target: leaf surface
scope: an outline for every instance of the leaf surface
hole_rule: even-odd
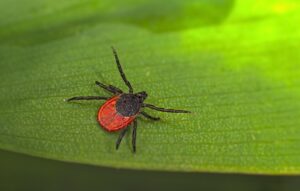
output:
[[[267,0],[258,2],[248,1],[172,1],[168,2],[131,0],[125,1],[76,1],[68,2],[28,0],[27,3],[17,5],[10,1],[1,1],[0,32],[0,148],[36,156],[66,161],[122,168],[191,171],[235,172],[273,174],[300,174],[300,116],[299,45],[300,30],[298,23],[300,16],[298,1]],[[138,121],[137,154],[131,153],[131,134],[126,135],[119,150],[115,151],[115,144],[118,134],[104,132],[99,126],[96,120],[97,111],[104,101],[68,103],[63,99],[84,95],[110,95],[93,84],[95,80],[127,90],[117,71],[110,46],[117,48],[125,73],[136,91],[146,90],[149,96],[147,102],[163,107],[192,110],[192,114],[175,114],[161,113],[147,110],[152,116],[159,116],[163,119],[157,123],[143,119]]]

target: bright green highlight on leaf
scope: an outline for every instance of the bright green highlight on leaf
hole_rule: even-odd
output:
[[[248,173],[281,174],[300,174],[300,91],[299,77],[300,3],[296,1],[269,0],[259,1],[221,1],[193,0],[185,1],[175,0],[166,2],[160,1],[133,0],[121,1],[39,1],[29,0],[25,3],[6,1],[0,1],[0,81],[0,148],[7,150],[53,159],[113,167],[186,171],[237,172]],[[149,96],[146,102],[165,107],[192,110],[192,114],[171,114],[148,111],[154,116],[160,116],[162,121],[154,122],[143,119],[138,121],[137,154],[131,152],[131,137],[130,132],[124,139],[118,151],[114,150],[118,134],[105,132],[99,126],[96,120],[96,114],[103,101],[83,101],[75,103],[68,103],[63,100],[72,96],[88,95],[109,95],[93,84],[96,80],[126,89],[118,73],[110,47],[113,45],[117,49],[125,72],[136,91],[146,90]]]

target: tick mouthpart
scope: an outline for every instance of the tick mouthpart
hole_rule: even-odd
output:
[[[147,94],[145,91],[141,91],[141,92],[136,93],[136,96],[143,101],[147,98],[148,95]]]

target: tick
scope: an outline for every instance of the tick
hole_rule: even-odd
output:
[[[116,64],[120,74],[122,78],[126,85],[129,89],[128,93],[126,93],[120,89],[112,85],[106,85],[100,82],[96,81],[95,84],[113,94],[114,95],[110,97],[94,96],[82,96],[74,97],[67,99],[67,101],[88,100],[107,100],[100,108],[98,112],[97,119],[99,123],[106,131],[110,132],[121,131],[118,138],[116,142],[116,149],[118,149],[122,139],[128,130],[130,125],[133,127],[132,134],[132,144],[133,152],[136,153],[136,146],[137,124],[137,116],[142,116],[151,120],[155,121],[160,120],[160,118],[151,116],[144,111],[144,108],[147,108],[162,112],[177,113],[190,113],[190,111],[173,109],[168,109],[160,107],[155,106],[144,102],[147,97],[147,93],[143,91],[136,93],[133,92],[133,89],[130,83],[127,79],[124,73],[119,60],[116,50],[112,47],[113,52]]]

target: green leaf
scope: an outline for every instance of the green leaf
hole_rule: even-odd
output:
[[[298,1],[267,0],[258,2],[250,1],[184,1],[175,0],[166,2],[129,0],[112,2],[108,1],[40,1],[28,0],[27,4],[8,1],[0,1],[0,67],[0,148],[36,156],[66,161],[106,166],[139,169],[151,169],[185,171],[201,171],[279,174],[300,174],[300,117],[299,44],[300,30],[298,26],[300,5]],[[157,123],[143,119],[138,121],[137,154],[131,153],[131,134],[126,135],[119,150],[115,151],[115,144],[118,134],[106,132],[100,128],[96,120],[97,112],[103,101],[68,103],[63,99],[81,95],[109,95],[105,91],[94,85],[95,80],[114,85],[126,90],[117,70],[110,47],[112,44],[117,49],[125,72],[136,91],[146,90],[149,96],[146,102],[165,107],[191,110],[193,114],[173,114],[148,111],[152,116],[159,116],[163,119]]]

